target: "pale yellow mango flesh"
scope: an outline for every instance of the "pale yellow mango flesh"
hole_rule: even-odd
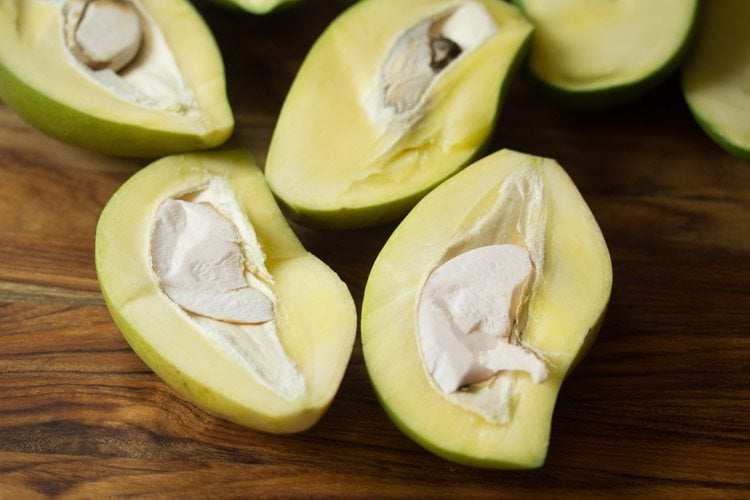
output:
[[[210,412],[242,425],[269,432],[294,432],[306,429],[318,420],[336,393],[349,359],[356,330],[356,311],[347,287],[330,268],[305,250],[285,221],[264,181],[262,174],[249,157],[242,153],[229,152],[174,156],[158,161],[135,175],[116,193],[103,212],[97,229],[96,246],[96,265],[101,288],[116,323],[137,354],[160,376],[185,397]],[[266,266],[274,281],[278,334],[284,349],[305,379],[306,393],[300,399],[288,400],[262,383],[203,335],[196,326],[161,290],[156,280],[150,258],[150,237],[156,211],[163,199],[186,192],[207,182],[213,175],[228,178],[241,207],[254,228],[267,259]]]
[[[283,5],[296,2],[300,0],[212,0],[216,3],[222,4],[233,7],[240,8],[253,14],[259,14],[257,15],[267,14],[282,6]]]
[[[563,379],[594,338],[609,298],[612,282],[611,262],[604,239],[588,207],[566,173],[552,160],[504,150],[480,160],[437,188],[422,200],[401,223],[378,256],[367,283],[362,312],[362,343],[368,372],[384,408],[403,431],[428,449],[451,460],[484,467],[527,468],[542,465],[546,455],[554,406]],[[510,421],[506,424],[490,422],[469,409],[453,404],[437,390],[422,364],[416,336],[416,314],[421,284],[451,239],[471,227],[496,199],[499,186],[513,171],[531,165],[544,179],[547,208],[547,226],[543,275],[530,299],[528,321],[522,336],[524,342],[546,357],[550,378],[536,386],[524,372],[514,372],[514,396]]]
[[[529,59],[529,69],[542,82],[562,90],[572,92],[589,92],[626,86],[648,79],[670,63],[685,45],[690,35],[698,3],[693,0],[629,0],[607,1],[573,0],[560,1],[536,0],[516,0],[535,25],[534,39]]]
[[[445,71],[431,90],[427,114],[390,149],[396,137],[389,132],[384,133],[371,119],[362,104],[365,97],[378,80],[379,69],[397,38],[414,25],[460,4],[454,0],[369,0],[357,4],[335,21],[316,43],[304,63],[288,95],[275,130],[265,170],[270,185],[277,196],[301,218],[324,224],[350,227],[380,222],[406,210],[424,192],[455,172],[474,156],[491,132],[504,84],[531,31],[531,26],[515,8],[502,2],[481,0],[499,31],[480,46],[464,55]],[[380,218],[377,212],[393,211]]]
[[[685,66],[682,80],[685,96],[692,111],[705,130],[719,143],[735,154],[750,159],[750,79],[750,31],[748,24],[750,17],[750,2],[741,0],[706,1],[696,42]]]
[[[121,134],[112,140],[127,140],[128,133],[138,140],[133,143],[147,142],[146,153],[177,150],[181,147],[196,149],[218,145],[231,134],[234,121],[226,96],[223,64],[212,34],[190,3],[183,0],[140,0],[139,5],[156,21],[174,57],[180,72],[193,93],[200,113],[184,114],[136,105],[108,90],[83,72],[66,49],[63,36],[63,20],[59,3],[40,0],[0,0],[0,70],[8,73],[9,82],[0,84],[25,87],[6,92],[22,101],[36,99],[36,94],[42,95],[47,105],[67,110],[67,124],[44,123],[45,109],[25,109],[25,102],[9,102],[35,123],[54,135],[70,135],[74,129],[77,136],[73,142],[82,146],[118,154],[128,154],[127,148],[116,145],[87,144],[86,133],[96,135],[89,120],[80,126],[76,119],[97,120],[113,134]],[[150,133],[160,134],[153,140],[164,144],[151,144],[140,137]],[[66,131],[55,133],[60,126]],[[136,150],[133,156],[142,156]]]

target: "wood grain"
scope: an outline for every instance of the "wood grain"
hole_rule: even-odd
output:
[[[598,495],[749,497],[750,481],[750,163],[729,156],[707,139],[693,122],[673,80],[631,106],[604,112],[576,112],[559,109],[518,79],[512,87],[489,150],[509,147],[558,159],[576,182],[603,229],[614,263],[614,287],[608,315],[596,344],[562,388],[555,414],[547,464],[539,470],[520,472],[478,470],[450,463],[429,454],[398,431],[382,411],[369,384],[358,341],[341,390],[327,414],[313,430],[294,436],[271,436],[244,429],[203,413],[176,395],[133,354],[113,324],[99,292],[93,261],[94,230],[101,209],[119,185],[147,162],[101,156],[66,146],[32,129],[0,103],[0,498],[51,496],[96,497],[131,495],[174,497],[245,496],[521,496],[574,497]],[[229,94],[237,119],[237,131],[226,148],[247,148],[263,163],[278,112],[296,71],[311,43],[347,2],[309,1],[269,17],[254,17],[199,4],[218,39],[227,68]],[[295,227],[305,245],[342,275],[359,305],[369,268],[394,226],[348,232],[327,232]]]

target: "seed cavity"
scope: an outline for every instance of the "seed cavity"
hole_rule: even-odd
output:
[[[445,393],[453,392],[462,387],[482,382],[504,370],[527,371],[535,383],[542,383],[548,377],[545,365],[533,352],[510,342],[513,329],[517,327],[518,312],[527,299],[534,271],[528,250],[521,246],[510,244],[497,244],[471,250],[451,259],[432,272],[422,291],[418,308],[418,333],[424,362],[437,386]]]
[[[143,36],[142,19],[130,0],[69,0],[63,8],[65,40],[70,50],[77,60],[93,70],[109,69],[118,72],[134,60],[142,45]]]
[[[164,292],[178,305],[191,313],[231,323],[248,324],[264,323],[273,319],[273,303],[268,297],[247,283],[243,261],[244,258],[237,233],[230,221],[209,204],[170,199],[162,203],[156,215],[152,241],[152,254],[154,269]]]
[[[199,113],[198,105],[179,68],[173,53],[158,25],[138,0],[68,0],[60,3],[62,40],[74,67],[107,91],[141,107],[180,114]]]
[[[510,421],[517,372],[526,372],[533,383],[543,383],[549,375],[547,363],[541,354],[533,350],[524,340],[532,297],[541,280],[545,263],[544,255],[547,221],[547,211],[544,182],[533,165],[518,168],[484,199],[477,202],[480,217],[469,216],[467,224],[461,226],[440,257],[429,267],[421,288],[417,305],[416,336],[423,368],[438,392],[449,401],[476,413],[491,422],[503,423]]]
[[[297,400],[306,394],[306,382],[293,359],[288,355],[278,332],[278,324],[282,315],[273,278],[266,267],[266,255],[250,222],[235,195],[230,181],[223,176],[211,176],[205,183],[163,200],[155,212],[150,237],[150,257],[155,280],[163,293],[191,324],[234,363],[251,373],[257,380],[273,391],[289,400]]]
[[[376,85],[365,99],[364,105],[373,121],[385,129],[397,123],[401,127],[408,128],[421,118],[425,102],[431,87],[450,66],[463,55],[474,50],[498,31],[497,25],[483,4],[472,1],[466,1],[451,9],[417,23],[399,36],[380,67]]]

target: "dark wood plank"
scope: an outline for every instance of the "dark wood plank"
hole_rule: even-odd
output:
[[[396,430],[380,407],[371,389],[358,342],[342,386],[328,412],[314,429],[295,436],[273,436],[251,431],[206,414],[180,398],[137,358],[113,324],[100,295],[94,267],[94,233],[99,213],[113,192],[147,161],[106,157],[66,146],[32,129],[0,103],[0,497],[157,495],[162,496],[508,496],[580,497],[585,495],[696,496],[747,497],[750,479],[750,164],[722,152],[694,124],[673,80],[636,103],[603,113],[560,110],[520,80],[515,82],[488,150],[509,147],[558,159],[578,185],[602,227],[612,255],[615,282],[607,319],[593,348],[563,387],[556,409],[547,464],[537,471],[511,472],[480,470],[449,463],[428,453]],[[248,148],[263,165],[276,118],[299,64],[314,39],[348,2],[311,0],[270,17],[253,17],[199,3],[221,46],[227,67],[229,94],[237,119],[237,131],[225,148]],[[343,233],[294,227],[305,245],[342,275],[359,305],[371,264],[394,226]]]

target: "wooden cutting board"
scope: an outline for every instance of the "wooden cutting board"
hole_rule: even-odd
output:
[[[95,497],[130,494],[174,496],[338,495],[342,496],[525,495],[566,496],[626,494],[685,497],[696,495],[746,496],[750,490],[750,163],[726,154],[705,137],[692,120],[674,80],[633,105],[607,112],[572,112],[557,108],[520,80],[513,85],[489,151],[505,147],[555,158],[567,169],[591,207],[608,241],[614,268],[614,286],[608,316],[592,350],[562,388],[555,414],[547,463],[540,470],[521,472],[481,470],[453,464],[430,454],[400,433],[381,410],[367,377],[358,340],[338,397],[316,428],[296,436],[272,436],[237,427],[194,408],[158,379],[131,351],[110,318],[98,288],[93,261],[94,231],[101,209],[115,190],[147,161],[104,157],[67,146],[38,133],[0,103],[0,498],[44,495]],[[227,147],[249,149],[263,165],[276,117],[293,78],[311,43],[347,2],[306,2],[270,17],[255,17],[201,5],[225,56],[230,99],[237,117],[237,130]],[[338,233],[296,228],[305,245],[341,274],[359,305],[370,266],[394,226]]]

